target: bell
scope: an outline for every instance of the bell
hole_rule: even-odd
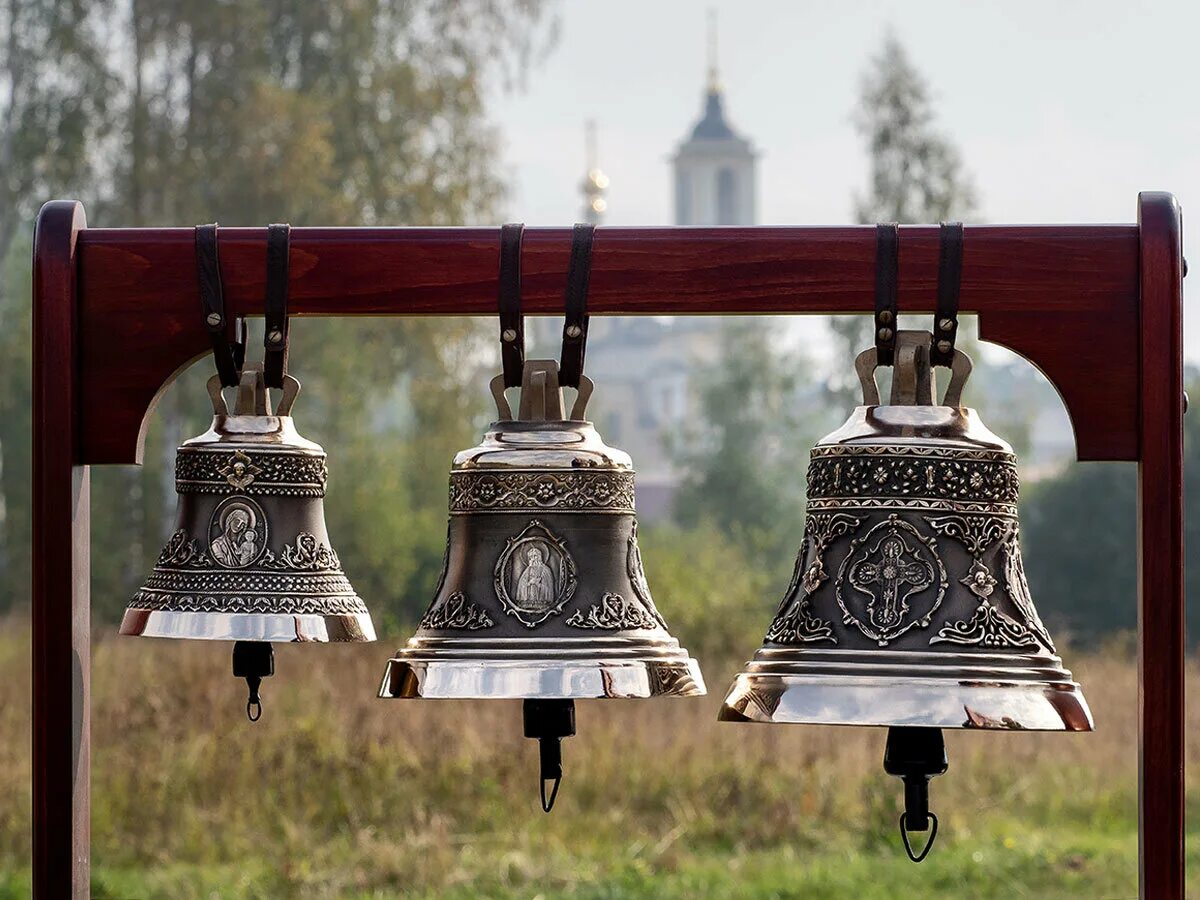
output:
[[[271,642],[373,641],[375,634],[370,615],[343,572],[328,535],[323,510],[327,474],[325,450],[298,434],[290,414],[300,387],[295,378],[285,375],[279,409],[273,413],[261,365],[248,365],[241,371],[234,413],[229,414],[218,375],[207,382],[215,416],[208,431],[177,448],[175,478],[179,499],[176,528],[146,581],[131,599],[120,627],[121,635],[235,641],[234,674],[248,679],[252,691],[247,711],[254,720],[260,711],[257,683],[273,671]]]
[[[504,375],[491,383],[499,414],[480,445],[456,455],[451,473],[448,542],[441,578],[415,636],[388,663],[379,695],[386,698],[524,698],[526,735],[541,741],[543,807],[548,812],[555,794],[546,799],[545,784],[561,777],[558,740],[574,733],[573,699],[703,695],[705,689],[699,666],[670,634],[653,599],[642,568],[634,506],[634,473],[629,455],[607,446],[584,414],[593,384],[580,375],[577,400],[569,418],[564,416],[558,364],[549,360],[524,361],[518,417],[514,418],[504,394]]]
[[[926,829],[925,784],[947,766],[939,728],[1091,731],[1092,717],[1080,689],[1064,666],[1030,596],[1019,547],[1017,462],[1010,446],[983,426],[976,412],[959,404],[972,363],[961,351],[953,350],[950,382],[941,405],[935,405],[930,333],[901,330],[896,340],[891,401],[881,406],[875,379],[877,348],[860,353],[855,364],[865,399],[843,426],[816,443],[808,470],[806,528],[790,582],[763,644],[730,689],[719,717],[724,721],[892,726],[885,768],[905,779],[909,802],[901,831]]]

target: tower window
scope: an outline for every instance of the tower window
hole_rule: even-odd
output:
[[[722,167],[717,174],[717,225],[732,225],[737,224],[736,186],[736,175],[731,167]]]

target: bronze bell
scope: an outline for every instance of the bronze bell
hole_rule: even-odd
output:
[[[875,379],[878,351],[871,347],[855,360],[865,399],[844,424],[813,447],[808,473],[806,525],[793,576],[761,648],[734,682],[719,716],[724,721],[893,726],[884,767],[905,779],[910,795],[908,830],[924,830],[923,785],[947,766],[940,732],[942,728],[1091,731],[1090,710],[1033,605],[1022,564],[1017,513],[1018,475],[1012,447],[985,428],[974,410],[960,406],[960,394],[972,368],[969,357],[954,349],[949,386],[940,405],[936,405],[929,332],[898,333],[890,404],[881,406]]]
[[[524,698],[526,735],[542,741],[543,808],[549,810],[544,781],[559,779],[558,739],[574,733],[573,699],[703,695],[706,691],[698,665],[669,633],[653,599],[642,568],[634,506],[634,473],[629,455],[607,446],[584,414],[593,383],[582,375],[571,417],[565,417],[557,362],[531,359],[524,364],[518,417],[514,418],[504,393],[503,375],[490,383],[499,413],[480,445],[456,455],[451,473],[448,541],[441,579],[415,636],[389,660],[379,696],[387,698]]]
[[[219,375],[207,382],[215,416],[208,431],[177,448],[175,478],[179,501],[176,528],[146,581],[127,606],[119,632],[125,635],[235,641],[234,674],[251,680],[251,718],[258,716],[257,680],[273,672],[270,642],[374,641],[375,634],[370,615],[343,572],[326,529],[323,506],[327,477],[325,450],[298,434],[290,414],[301,385],[285,374],[279,408],[273,413],[261,365],[247,366],[241,371],[234,412],[229,414]]]

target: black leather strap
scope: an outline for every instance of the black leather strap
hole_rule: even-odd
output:
[[[244,357],[244,344],[240,347],[228,340],[228,323],[226,318],[218,251],[218,226],[215,224],[196,226],[194,234],[198,281],[204,325],[210,337],[215,364],[223,386],[233,386],[238,383],[241,361]]]
[[[875,310],[874,327],[877,356],[877,365],[893,365],[898,316],[897,299],[899,276],[899,226],[895,224],[877,224],[876,229],[875,294]]]
[[[963,243],[963,224],[958,222],[943,223],[940,228],[940,243],[937,300],[933,331],[933,343],[930,360],[932,365],[951,366],[954,355],[954,347],[958,325],[958,314],[961,278]]]
[[[268,388],[283,388],[283,378],[287,371],[288,343],[288,304],[290,224],[270,224],[267,233],[265,324],[264,333],[264,381]]]
[[[565,316],[560,364],[559,382],[561,386],[577,388],[583,373],[588,329],[587,300],[590,276],[592,250],[595,228],[592,224],[576,223],[573,230],[572,243],[565,293]]]
[[[524,227],[520,222],[502,225],[500,237],[499,281],[498,294],[502,359],[505,387],[521,386],[524,362],[524,328],[521,307],[521,250]]]

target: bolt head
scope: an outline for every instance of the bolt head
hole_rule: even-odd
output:
[[[515,341],[517,337],[517,332],[513,329],[504,329],[501,336],[503,341],[510,343]]]
[[[945,354],[950,352],[953,346],[949,340],[940,340],[937,345],[939,352]]]
[[[886,325],[890,324],[893,318],[891,310],[881,310],[878,315],[878,320],[881,324]]]
[[[882,341],[887,341],[891,340],[893,334],[892,329],[884,327],[878,330],[878,339]]]
[[[206,318],[207,324],[211,327],[219,327],[222,323],[223,320],[221,315],[215,312],[209,314]]]
[[[954,327],[954,321],[948,318],[942,318],[939,323],[939,328],[943,331],[951,331]]]
[[[582,333],[582,329],[577,325],[569,325],[565,331],[567,337],[574,339],[580,337]]]
[[[273,344],[277,344],[282,342],[283,336],[280,330],[276,329],[271,331],[268,336],[269,341]]]

